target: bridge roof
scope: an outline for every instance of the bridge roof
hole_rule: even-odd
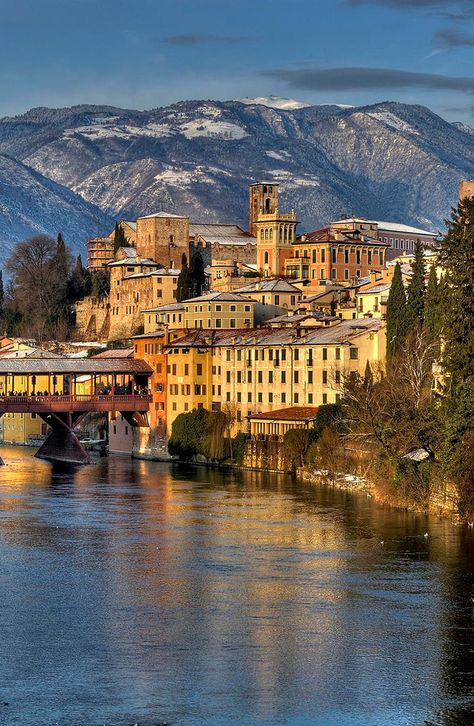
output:
[[[4,359],[0,358],[0,374],[36,375],[52,373],[57,374],[76,374],[80,375],[89,374],[150,374],[154,371],[143,359],[117,358],[100,358],[72,359],[68,358],[38,359],[25,358],[21,359]]]

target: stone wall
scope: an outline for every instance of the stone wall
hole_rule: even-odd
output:
[[[280,442],[276,441],[256,440],[252,439],[246,442],[243,464],[246,468],[267,470],[287,473],[291,471],[291,464],[284,452]]]
[[[76,308],[76,319],[75,336],[77,340],[104,341],[108,340],[110,329],[110,306],[107,299],[101,300],[97,298],[89,297],[77,303]]]

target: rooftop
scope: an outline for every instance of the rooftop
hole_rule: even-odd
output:
[[[360,336],[367,333],[375,333],[379,331],[383,324],[380,319],[371,318],[356,320],[342,320],[337,324],[326,327],[316,327],[312,329],[299,330],[295,327],[273,328],[271,327],[217,330],[211,330],[199,329],[191,331],[169,344],[169,348],[212,347],[230,346],[235,347],[271,346],[332,345],[350,345]]]
[[[133,358],[133,348],[125,348],[109,349],[102,351],[95,355],[91,357],[95,359],[122,358]]]
[[[171,312],[180,311],[184,311],[185,308],[183,302],[178,302],[174,303],[166,304],[154,308],[148,309],[143,310],[143,312],[152,313]]]
[[[347,219],[337,220],[337,224],[342,223],[361,223],[378,225],[379,230],[384,230],[388,232],[399,232],[409,234],[436,235],[439,233],[426,230],[412,226],[393,222],[376,220],[372,220],[361,218],[352,217]]]
[[[140,359],[120,358],[112,358],[98,359],[93,357],[85,359],[75,359],[60,357],[52,359],[33,359],[29,358],[17,359],[5,359],[3,356],[0,360],[0,375],[13,374],[17,375],[62,374],[75,374],[80,375],[98,373],[106,374],[111,373],[136,373],[149,374],[153,371],[146,362]]]
[[[185,303],[189,304],[199,302],[230,302],[255,303],[254,299],[230,292],[212,292],[204,295],[183,301]]]
[[[137,220],[141,219],[162,218],[188,219],[185,215],[181,215],[164,212],[157,212],[159,213],[155,213],[138,217]]]
[[[273,278],[271,279],[259,280],[240,288],[234,290],[234,292],[239,294],[253,292],[265,292],[286,293],[301,294],[301,290],[286,280],[279,278]]]
[[[319,407],[305,406],[294,406],[286,408],[262,413],[257,413],[249,416],[249,420],[261,420],[284,421],[312,421],[315,417]]]

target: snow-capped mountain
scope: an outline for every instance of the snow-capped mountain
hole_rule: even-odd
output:
[[[15,243],[32,235],[45,234],[55,237],[61,231],[65,239],[75,252],[84,254],[84,241],[90,236],[109,228],[112,222],[111,217],[62,185],[44,177],[34,170],[11,158],[0,155],[0,265],[6,259]]]
[[[339,105],[308,106],[299,102],[268,98],[224,102],[190,101],[148,111],[125,110],[106,106],[80,106],[64,109],[34,109],[19,117],[0,119],[0,152],[16,158],[20,163],[57,183],[56,190],[66,187],[94,206],[83,209],[93,216],[98,207],[110,218],[130,217],[162,210],[187,214],[195,221],[247,222],[247,184],[261,178],[281,182],[281,209],[296,209],[303,229],[311,229],[351,212],[361,216],[395,221],[433,229],[443,229],[443,222],[456,198],[460,178],[474,178],[474,135],[463,125],[448,123],[425,107],[388,102],[364,107],[347,108]],[[0,203],[9,199],[12,192],[1,186]],[[28,215],[32,224],[36,213],[32,208]],[[0,229],[0,238],[6,239],[5,229]]]

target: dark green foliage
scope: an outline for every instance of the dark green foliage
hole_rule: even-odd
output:
[[[443,336],[444,342],[443,365],[454,386],[458,383],[474,377],[474,199],[465,199],[460,202],[457,209],[453,209],[451,219],[448,223],[448,232],[440,244],[439,259],[446,272],[446,288],[443,292]]]
[[[406,318],[407,330],[411,330],[416,326],[422,324],[424,319],[425,274],[424,254],[423,247],[419,239],[415,244],[414,260],[412,263],[412,275],[407,289],[406,304]]]
[[[83,299],[85,297],[91,293],[92,285],[92,280],[90,272],[85,268],[83,266],[80,254],[76,259],[75,265],[68,279],[67,288],[67,295],[70,302],[73,303]]]
[[[227,422],[226,416],[221,412],[210,412],[205,409],[196,409],[188,413],[181,414],[173,421],[171,436],[168,445],[169,453],[184,461],[189,460],[200,454],[210,460],[220,461],[228,457],[228,443],[225,437]]]
[[[203,259],[200,252],[196,251],[192,256],[190,264],[190,290],[191,294],[190,297],[198,297],[204,292],[205,286],[205,276]]]
[[[240,431],[233,439],[232,445],[233,453],[233,458],[237,464],[242,465],[244,460],[245,448],[248,436],[244,433]]]
[[[92,280],[91,295],[96,298],[101,299],[105,297],[109,294],[110,290],[110,278],[108,273],[104,270],[97,269],[92,272],[91,278]]]
[[[131,246],[129,241],[126,237],[123,228],[116,222],[114,232],[114,253],[116,253],[120,248],[125,247],[129,247]]]
[[[176,296],[177,302],[180,302],[187,299],[191,298],[191,275],[190,270],[188,266],[187,259],[185,253],[183,253],[181,263],[181,269],[180,273],[178,277],[177,286],[177,292]]]
[[[5,299],[3,281],[3,274],[1,270],[0,271],[0,320],[3,321],[4,313],[4,305]]]
[[[406,337],[408,328],[406,294],[403,284],[400,265],[397,263],[395,267],[394,274],[387,302],[386,324],[387,344],[387,358],[392,358],[401,351]]]
[[[426,291],[424,309],[425,324],[427,331],[433,339],[437,339],[441,332],[442,324],[441,299],[440,298],[441,287],[438,283],[436,271],[436,266],[432,265],[430,270],[428,283]]]
[[[342,403],[335,403],[333,404],[327,404],[319,407],[313,422],[313,430],[316,438],[319,438],[325,429],[329,427],[339,428],[342,417]]]

